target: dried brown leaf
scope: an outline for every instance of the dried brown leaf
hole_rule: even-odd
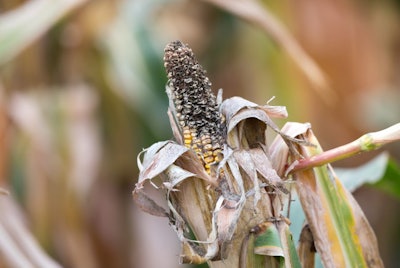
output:
[[[138,189],[136,188],[133,192],[133,199],[136,204],[139,208],[145,212],[155,216],[164,217],[168,217],[169,213],[162,207],[157,204],[153,199],[146,195],[146,194],[142,189]]]
[[[287,145],[287,143],[282,136],[278,135],[275,139],[270,145],[269,150],[272,167],[277,173],[277,174],[283,178],[287,177],[286,176],[288,167],[287,167],[289,155],[289,148]],[[296,137],[307,132],[312,126],[308,123],[287,122],[281,130],[282,133],[289,137],[295,138]]]
[[[188,151],[188,148],[177,144],[170,141],[165,141],[163,142],[159,142],[146,149],[141,168],[138,180],[139,185],[143,183],[144,180],[154,178],[160,174],[168,168],[172,164],[183,154]]]
[[[268,116],[275,118],[286,118],[287,114],[286,107],[282,106],[277,106],[265,105],[261,106],[257,104],[240,97],[235,96],[231,98],[224,100],[221,105],[221,113],[223,113],[227,121],[230,121],[232,117],[236,114],[241,110],[247,108],[251,109],[251,108],[263,110]]]

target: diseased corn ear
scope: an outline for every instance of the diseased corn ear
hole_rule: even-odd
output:
[[[167,90],[177,124],[181,132],[183,143],[186,147],[193,149],[203,163],[206,170],[209,174],[211,166],[219,162],[222,158],[222,148],[225,141],[225,132],[224,121],[219,111],[219,106],[216,98],[211,89],[211,83],[206,74],[206,72],[196,59],[191,49],[179,41],[175,41],[168,44],[165,49],[164,62],[168,78],[168,86]]]

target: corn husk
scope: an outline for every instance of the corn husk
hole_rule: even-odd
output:
[[[282,262],[287,266],[292,266],[293,259],[289,257],[291,239],[287,239],[288,224],[282,214],[283,206],[287,202],[288,192],[285,183],[277,173],[270,158],[266,132],[270,130],[281,133],[270,117],[283,117],[287,115],[285,108],[267,105],[261,106],[238,97],[234,97],[223,102],[220,109],[226,120],[227,130],[227,143],[224,149],[224,158],[215,168],[215,177],[206,173],[201,162],[193,152],[184,146],[172,141],[158,142],[143,152],[143,159],[137,158],[140,169],[139,179],[133,194],[134,198],[142,209],[154,215],[168,217],[182,243],[181,261],[185,263],[199,263],[208,262],[214,267],[244,267],[249,257],[247,246],[251,235],[257,243],[255,250],[256,254],[262,256],[261,261],[279,266]],[[146,184],[152,185],[165,195],[167,204],[158,204],[145,192]],[[266,232],[254,231],[261,226],[276,238],[271,240],[276,244],[269,245],[269,240],[262,239]],[[183,141],[173,119],[171,123],[177,141]]]

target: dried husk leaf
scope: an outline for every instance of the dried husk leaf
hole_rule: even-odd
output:
[[[290,154],[290,149],[286,146],[287,142],[279,134],[271,144],[269,150],[272,167],[277,173],[281,178],[286,178],[286,173],[288,173],[288,169],[287,165]],[[311,128],[311,124],[307,123],[287,122],[280,131],[290,137],[294,138],[305,133]],[[291,161],[296,161],[295,159]]]
[[[270,117],[278,117],[282,118],[287,116],[286,108],[278,106],[271,106],[267,105],[263,106],[259,106],[256,104],[244,99],[240,97],[232,97],[232,98],[225,100],[222,104],[220,108],[221,112],[225,117],[227,122],[227,131],[228,137],[232,136],[231,132],[239,123],[247,119],[253,118],[258,120],[264,124],[257,125],[262,127],[260,128],[253,128],[249,127],[248,133],[255,136],[260,135],[265,135],[265,130],[266,126],[268,126],[278,133],[280,133],[279,129]],[[230,145],[234,148],[238,146],[231,137]],[[242,138],[243,126],[238,128],[240,134],[238,138]],[[263,138],[264,144],[265,142],[265,138]]]
[[[165,208],[164,208],[156,203],[151,197],[149,197],[143,189],[136,189],[133,193],[133,199],[137,206],[145,212],[155,216],[162,217],[168,217],[168,213]]]
[[[155,144],[145,150],[145,154],[143,159],[143,163],[140,163],[140,172],[138,180],[139,186],[145,180],[154,178],[160,174],[164,171],[173,163],[184,153],[188,151],[188,148],[177,144],[170,141],[163,141]]]
[[[285,106],[277,106],[265,105],[261,106],[257,104],[240,97],[235,96],[231,98],[224,100],[221,106],[221,111],[225,116],[228,121],[242,109],[246,108],[249,109],[253,108],[256,109],[260,109],[264,111],[268,116],[275,118],[287,118],[288,114]]]
[[[269,127],[275,131],[279,131],[268,115],[284,117],[287,112],[282,108],[276,108],[272,106],[260,106],[240,98],[236,97],[224,101],[221,106],[221,111],[225,117],[228,128],[227,145],[224,150],[224,158],[218,166],[219,177],[207,174],[197,156],[190,150],[183,146],[170,141],[158,143],[147,149],[143,158],[143,164],[138,160],[141,169],[138,183],[134,192],[135,200],[142,202],[141,208],[154,214],[165,216],[166,212],[158,205],[149,201],[149,197],[142,191],[143,184],[149,182],[165,193],[169,209],[168,214],[182,243],[182,252],[181,261],[185,263],[200,263],[206,261],[213,267],[238,267],[240,255],[244,256],[242,243],[248,239],[251,229],[255,226],[281,217],[282,206],[286,197],[282,181],[272,166],[266,140],[266,132]],[[182,141],[180,130],[176,124],[171,109],[170,114],[172,128],[177,140]],[[279,229],[280,237],[284,237],[285,229]],[[191,231],[195,236],[195,241],[189,235]],[[266,254],[273,256],[277,254],[270,252]],[[154,178],[161,178],[161,183]],[[283,250],[288,253],[288,248]]]
[[[138,182],[133,192],[133,198],[136,204],[144,211],[155,216],[168,216],[168,212],[162,206],[157,204],[146,192],[144,189],[145,183],[149,182],[167,169],[176,159],[178,157],[188,150],[187,148],[180,146],[169,141],[164,141],[162,142],[157,142],[142,152],[144,153],[143,162],[140,159],[140,154],[137,159],[137,160],[140,171]]]
[[[138,159],[140,170],[139,180],[133,193],[134,200],[142,210],[156,216],[166,216],[174,218],[176,231],[183,244],[183,248],[186,252],[189,245],[189,240],[186,236],[190,232],[187,225],[195,227],[192,230],[200,241],[206,242],[208,250],[198,247],[190,251],[196,252],[200,249],[201,252],[190,257],[182,257],[182,261],[194,263],[204,260],[204,256],[200,256],[203,251],[212,257],[216,254],[216,239],[212,237],[209,243],[207,238],[212,231],[212,226],[206,224],[212,222],[210,210],[211,212],[214,206],[209,202],[214,200],[210,195],[208,184],[209,177],[195,155],[185,147],[170,141],[156,143],[144,151],[143,163]],[[167,212],[162,205],[158,205],[145,191],[147,182],[162,191],[167,198],[170,212]],[[154,181],[157,177],[162,179],[157,181],[157,186]],[[176,204],[187,204],[187,206],[179,206]],[[186,166],[189,170],[182,169],[182,166]],[[200,171],[200,175],[193,172]]]
[[[173,212],[174,217],[178,222],[174,225],[178,230],[182,229],[182,236],[180,239],[185,247],[190,246],[192,247],[191,251],[197,254],[187,255],[184,251],[182,255],[182,261],[185,263],[189,261],[189,263],[198,263],[199,258],[203,260],[214,258],[218,251],[218,245],[216,237],[216,227],[212,212],[215,208],[216,199],[212,192],[205,181],[195,177],[192,177],[177,186],[178,191],[171,192],[169,193],[170,201],[170,208]],[[191,230],[195,236],[195,242],[193,239],[193,243],[189,244],[190,237],[189,234]],[[183,222],[178,221],[181,218]]]

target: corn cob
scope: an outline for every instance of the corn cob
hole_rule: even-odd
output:
[[[170,96],[175,109],[175,116],[181,130],[185,146],[194,150],[199,158],[203,163],[206,170],[210,175],[211,166],[219,162],[222,157],[222,147],[225,142],[225,127],[223,118],[219,111],[219,105],[216,98],[211,89],[211,83],[207,76],[205,71],[196,59],[191,49],[179,41],[175,41],[168,44],[165,49],[164,62],[168,78],[168,86],[170,89]]]

